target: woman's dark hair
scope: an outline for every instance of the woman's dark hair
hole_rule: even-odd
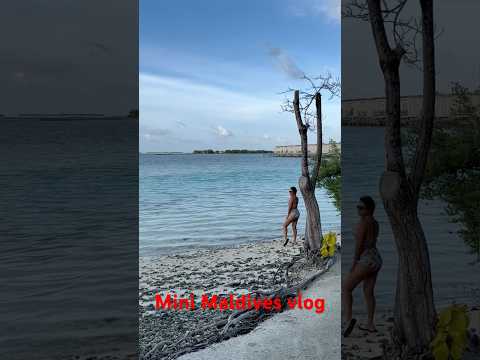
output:
[[[373,213],[375,209],[375,201],[369,196],[362,196],[360,199],[360,201],[364,204],[365,204],[366,209],[370,211],[373,215]]]
[[[297,190],[295,186],[290,187],[290,190],[294,193],[296,194],[297,192]]]

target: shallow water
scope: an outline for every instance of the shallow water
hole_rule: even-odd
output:
[[[287,158],[275,157],[271,154],[159,155],[141,154],[140,161],[140,254],[145,255],[178,250],[184,247],[238,244],[236,243],[269,240],[281,237],[281,227],[288,209],[288,187],[297,186],[300,172],[300,158]],[[318,189],[317,193],[324,231],[340,229],[340,215],[323,189]],[[302,196],[298,193],[299,199],[300,219],[298,225],[299,236],[304,231],[305,211]]]
[[[380,225],[379,239],[377,244],[383,258],[383,268],[379,274],[376,291],[377,297],[377,306],[388,309],[393,305],[396,280],[397,258],[395,245],[387,216],[383,208],[378,191],[379,180],[384,168],[384,128],[343,127],[342,132],[342,169],[343,173],[342,224],[342,248],[343,271],[348,271],[353,257],[353,240],[352,231],[358,219],[356,205],[360,196],[369,195],[373,197],[377,205],[375,215]],[[469,253],[469,249],[455,232],[459,229],[459,224],[453,224],[445,212],[445,204],[439,201],[421,201],[419,205],[419,216],[428,241],[431,263],[435,301],[439,305],[455,302],[460,303],[477,303],[480,299],[480,278],[478,274],[480,263],[472,264],[476,257]],[[358,312],[364,310],[362,290],[357,289],[355,293],[355,306]],[[358,162],[360,153],[362,161]]]

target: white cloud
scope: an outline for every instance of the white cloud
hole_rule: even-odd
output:
[[[295,63],[288,55],[285,51],[279,48],[269,48],[269,55],[273,57],[276,61],[281,70],[287,74],[290,77],[294,79],[299,79],[304,78],[305,74]]]
[[[263,96],[252,91],[241,92],[205,83],[179,78],[140,73],[140,151],[188,151],[207,148],[217,149],[234,148],[260,148],[271,149],[274,145],[299,143],[298,132],[292,114],[281,112],[280,105],[284,96],[273,93],[271,97]],[[327,123],[332,122],[331,128],[325,124],[326,138],[333,136],[339,139],[340,127],[340,102],[325,101],[323,110],[328,119]]]
[[[170,137],[172,135],[172,131],[170,129],[158,128],[142,128],[144,127],[140,128],[140,136],[144,138],[147,141],[156,141],[160,140],[161,141],[162,139]]]
[[[291,0],[290,3],[289,9],[292,14],[299,16],[319,15],[326,18],[329,21],[340,23],[341,17],[341,0]]]
[[[226,137],[233,136],[233,133],[230,131],[224,128],[223,126],[219,125],[215,128],[215,132],[218,136],[222,137]]]
[[[220,87],[202,83],[198,83],[184,79],[140,73],[140,100],[142,111],[157,110],[157,115],[160,111],[164,116],[175,117],[177,122],[189,125],[202,114],[207,115],[211,121],[218,119],[232,120],[244,122],[254,122],[269,114],[278,112],[280,108],[278,99],[272,98],[263,98],[245,93],[237,92]],[[183,116],[188,112],[190,116]]]
[[[187,125],[183,122],[178,120],[174,121],[180,126],[182,127],[186,127]]]
[[[21,81],[25,79],[25,73],[20,71],[21,72],[15,72],[14,74],[14,78],[17,80]]]

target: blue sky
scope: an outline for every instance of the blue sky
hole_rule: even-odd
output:
[[[289,88],[304,88],[308,84],[297,78],[303,73],[312,76],[328,73],[340,77],[340,0],[256,0],[232,1],[228,0],[174,1],[141,0],[140,8],[140,151],[191,151],[195,149],[225,149],[229,148],[272,149],[275,145],[294,144],[299,142],[295,121],[292,114],[282,112],[280,107],[287,95],[280,93]],[[324,96],[324,138],[340,140],[340,99],[329,100]]]

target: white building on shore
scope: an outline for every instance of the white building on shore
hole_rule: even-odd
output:
[[[385,111],[385,97],[373,97],[371,98],[364,98],[348,99],[342,100],[342,126],[383,126],[386,120]],[[418,120],[422,112],[422,95],[416,95],[414,96],[401,96],[401,115],[402,123],[407,124],[411,124]],[[437,94],[435,108],[436,118],[439,122],[450,119],[450,110],[456,98],[449,94]],[[472,104],[476,106],[480,105],[480,94],[471,94]]]
[[[284,146],[276,146],[274,150],[274,155],[279,156],[301,156],[301,145],[286,145]],[[317,144],[308,144],[308,152],[311,157],[316,153],[317,149]],[[332,149],[331,144],[322,144],[322,154],[328,154]],[[342,144],[336,142],[336,146],[340,149]]]

